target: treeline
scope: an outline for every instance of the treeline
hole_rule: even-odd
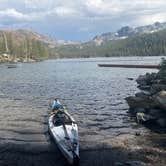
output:
[[[130,37],[126,39],[122,39],[120,40],[107,42],[100,46],[97,46],[93,43],[92,43],[77,45],[64,46],[59,49],[59,52],[65,57],[99,57],[124,56],[157,56],[166,55],[166,30],[164,30],[157,32],[148,34],[144,34],[132,37]]]
[[[36,60],[43,59],[47,58],[53,54],[47,44],[35,38],[36,37],[31,35],[19,34],[18,32],[14,31],[0,31],[0,56],[5,55],[10,57],[10,59],[19,59],[20,61],[28,59]]]
[[[86,57],[84,58],[91,57],[101,57],[122,56],[157,56],[166,55],[166,30],[161,31],[149,34],[144,34],[119,40],[106,42],[99,46],[96,46],[94,42],[89,42],[80,44],[70,45],[57,45],[48,43],[41,39],[39,34],[24,30],[17,31],[0,31],[0,63],[6,58],[8,60],[13,60],[17,59],[17,61],[24,61],[29,59],[32,60],[38,60],[50,58],[71,58]]]

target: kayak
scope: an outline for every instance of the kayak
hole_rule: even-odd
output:
[[[79,160],[79,146],[78,131],[78,127],[76,123],[70,114],[63,110],[61,110],[56,113],[52,113],[49,117],[48,122],[49,127],[49,131],[51,135],[62,153],[69,163],[69,164],[74,165],[78,164]]]
[[[9,64],[8,63],[7,68],[17,68],[17,65],[15,64]]]

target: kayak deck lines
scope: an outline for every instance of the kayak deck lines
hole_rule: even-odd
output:
[[[48,125],[49,131],[53,139],[64,156],[67,160],[69,164],[76,165],[78,164],[79,160],[79,144],[78,131],[78,127],[75,121],[71,115],[67,112],[63,110],[58,110],[58,111],[54,113],[50,113],[49,117],[48,118]]]

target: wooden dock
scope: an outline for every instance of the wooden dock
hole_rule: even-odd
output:
[[[156,69],[160,69],[160,65],[149,65],[151,64],[147,65],[143,65],[131,64],[98,64],[99,67],[111,67],[126,68],[141,68]]]

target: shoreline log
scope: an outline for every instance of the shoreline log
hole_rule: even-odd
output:
[[[142,65],[132,64],[98,64],[99,67],[112,67],[127,68],[143,68],[156,69],[160,69],[160,65],[151,65],[149,64],[150,65],[143,64],[145,65],[140,64]]]

